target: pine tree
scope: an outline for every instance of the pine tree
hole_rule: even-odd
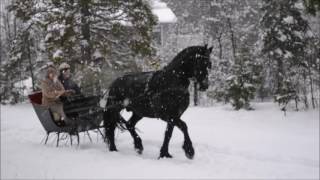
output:
[[[37,69],[42,65],[43,65],[44,61],[38,59],[40,51],[39,49],[40,43],[38,42],[37,35],[32,28],[26,28],[21,26],[13,40],[10,44],[10,50],[8,53],[9,58],[1,63],[1,79],[5,79],[5,83],[3,85],[4,90],[1,93],[1,97],[3,102],[12,103],[16,103],[22,101],[25,95],[23,91],[25,87],[21,87],[17,88],[16,85],[27,79],[31,76],[32,89],[36,91],[36,82],[38,79],[37,75],[38,71]]]
[[[47,33],[46,36],[47,49],[50,50],[52,59],[58,61],[65,60],[78,62],[78,63],[90,65],[95,60],[94,55],[100,54],[107,58],[115,54],[119,55],[123,54],[128,55],[135,53],[146,55],[150,54],[153,50],[150,46],[152,26],[156,23],[155,18],[151,12],[149,4],[142,0],[125,1],[123,0],[103,1],[83,0],[51,0],[47,1],[33,0],[18,0],[13,2],[11,9],[15,11],[17,16],[26,22],[37,26]]]
[[[152,13],[151,8],[148,2],[144,0],[134,0],[130,1],[122,0],[114,0],[110,1],[98,0],[50,0],[46,1],[38,0],[14,0],[12,4],[9,8],[26,25],[28,25],[44,33],[45,50],[49,59],[56,64],[63,62],[68,62],[77,74],[77,81],[93,79],[94,84],[100,84],[102,77],[102,72],[101,67],[117,70],[122,69],[133,69],[136,65],[134,64],[136,58],[142,58],[154,55],[154,50],[151,45],[152,38],[151,38],[153,27],[156,23],[156,18]],[[102,87],[95,87],[99,89]]]
[[[305,50],[305,41],[304,34],[306,33],[308,24],[306,20],[303,19],[301,14],[296,5],[299,0],[265,0],[262,9],[264,14],[261,20],[261,25],[263,29],[263,47],[262,51],[268,58],[271,62],[273,70],[273,75],[275,84],[274,96],[275,94],[275,101],[286,106],[289,101],[298,97],[296,87],[299,74],[299,69],[304,67],[305,62],[303,57]]]
[[[303,2],[307,12],[313,15],[316,15],[318,11],[319,13],[320,11],[320,1],[318,0],[303,0]]]
[[[226,87],[229,86],[226,80],[229,77],[233,75],[233,64],[235,64],[235,60],[238,59],[237,55],[242,48],[252,49],[250,50],[256,49],[256,43],[258,39],[258,35],[257,26],[252,25],[258,23],[259,19],[259,7],[258,9],[259,2],[250,0],[248,1],[237,0],[213,1],[207,0],[209,1],[202,1],[205,7],[203,18],[203,22],[205,25],[205,34],[211,39],[214,46],[214,53],[212,53],[212,58],[213,68],[210,74],[210,79],[213,89],[207,93],[209,97],[219,101],[229,102],[225,95]]]
[[[260,84],[261,78],[260,76],[261,68],[260,64],[253,59],[248,49],[243,47],[238,54],[236,61],[232,66],[231,70],[232,72],[230,76],[226,79],[226,83],[225,92],[224,96],[227,101],[231,102],[232,106],[237,110],[244,108],[249,110],[253,108],[250,107],[250,100],[255,97],[255,93],[257,89],[258,84]]]

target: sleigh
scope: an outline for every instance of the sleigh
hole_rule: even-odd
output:
[[[43,127],[47,134],[44,142],[46,145],[50,134],[52,133],[57,135],[57,139],[56,146],[59,147],[60,136],[62,133],[70,136],[70,143],[72,146],[72,136],[76,136],[78,145],[79,145],[80,138],[79,133],[86,133],[92,142],[89,131],[94,131],[98,134],[99,133],[103,138],[103,135],[101,131],[103,118],[103,108],[100,107],[99,102],[99,96],[79,97],[63,101],[64,103],[64,111],[67,117],[66,121],[68,126],[58,126],[54,120],[52,112],[47,107],[42,105],[42,92],[36,92],[28,96],[39,119]]]

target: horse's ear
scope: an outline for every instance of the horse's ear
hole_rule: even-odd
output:
[[[210,54],[212,52],[213,48],[213,46],[211,46],[208,50]]]
[[[206,45],[203,47],[207,48],[208,44],[204,44]]]

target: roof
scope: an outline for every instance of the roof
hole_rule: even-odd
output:
[[[160,0],[150,0],[153,14],[157,16],[158,17],[159,23],[175,23],[177,21],[177,17],[176,16],[173,12],[167,5],[167,4],[163,2]]]

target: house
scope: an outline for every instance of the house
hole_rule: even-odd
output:
[[[152,11],[154,15],[158,18],[158,24],[154,29],[154,35],[153,33],[154,38],[154,42],[156,46],[160,48],[162,45],[163,47],[165,40],[166,42],[166,38],[165,31],[166,33],[166,28],[172,24],[176,23],[177,22],[177,18],[171,9],[169,8],[168,7],[166,3],[162,2],[159,0],[153,0],[152,2],[151,0]]]
[[[168,4],[166,0],[161,1],[159,0],[153,0],[151,4],[153,13],[157,16],[159,21],[157,25],[154,30],[154,45],[157,51],[157,55],[160,60],[161,67],[173,59],[175,55],[183,49],[189,46],[196,45],[204,44],[204,27],[202,22],[198,21],[200,15],[196,14],[194,18],[192,19],[189,14],[195,11],[190,11],[190,6],[193,7],[189,2],[185,1],[178,2],[185,4],[179,9],[172,4]],[[197,7],[192,8],[196,9],[199,14],[199,11]],[[189,23],[190,20],[197,23]],[[184,15],[189,16],[184,18]],[[173,7],[174,9],[169,8]]]

